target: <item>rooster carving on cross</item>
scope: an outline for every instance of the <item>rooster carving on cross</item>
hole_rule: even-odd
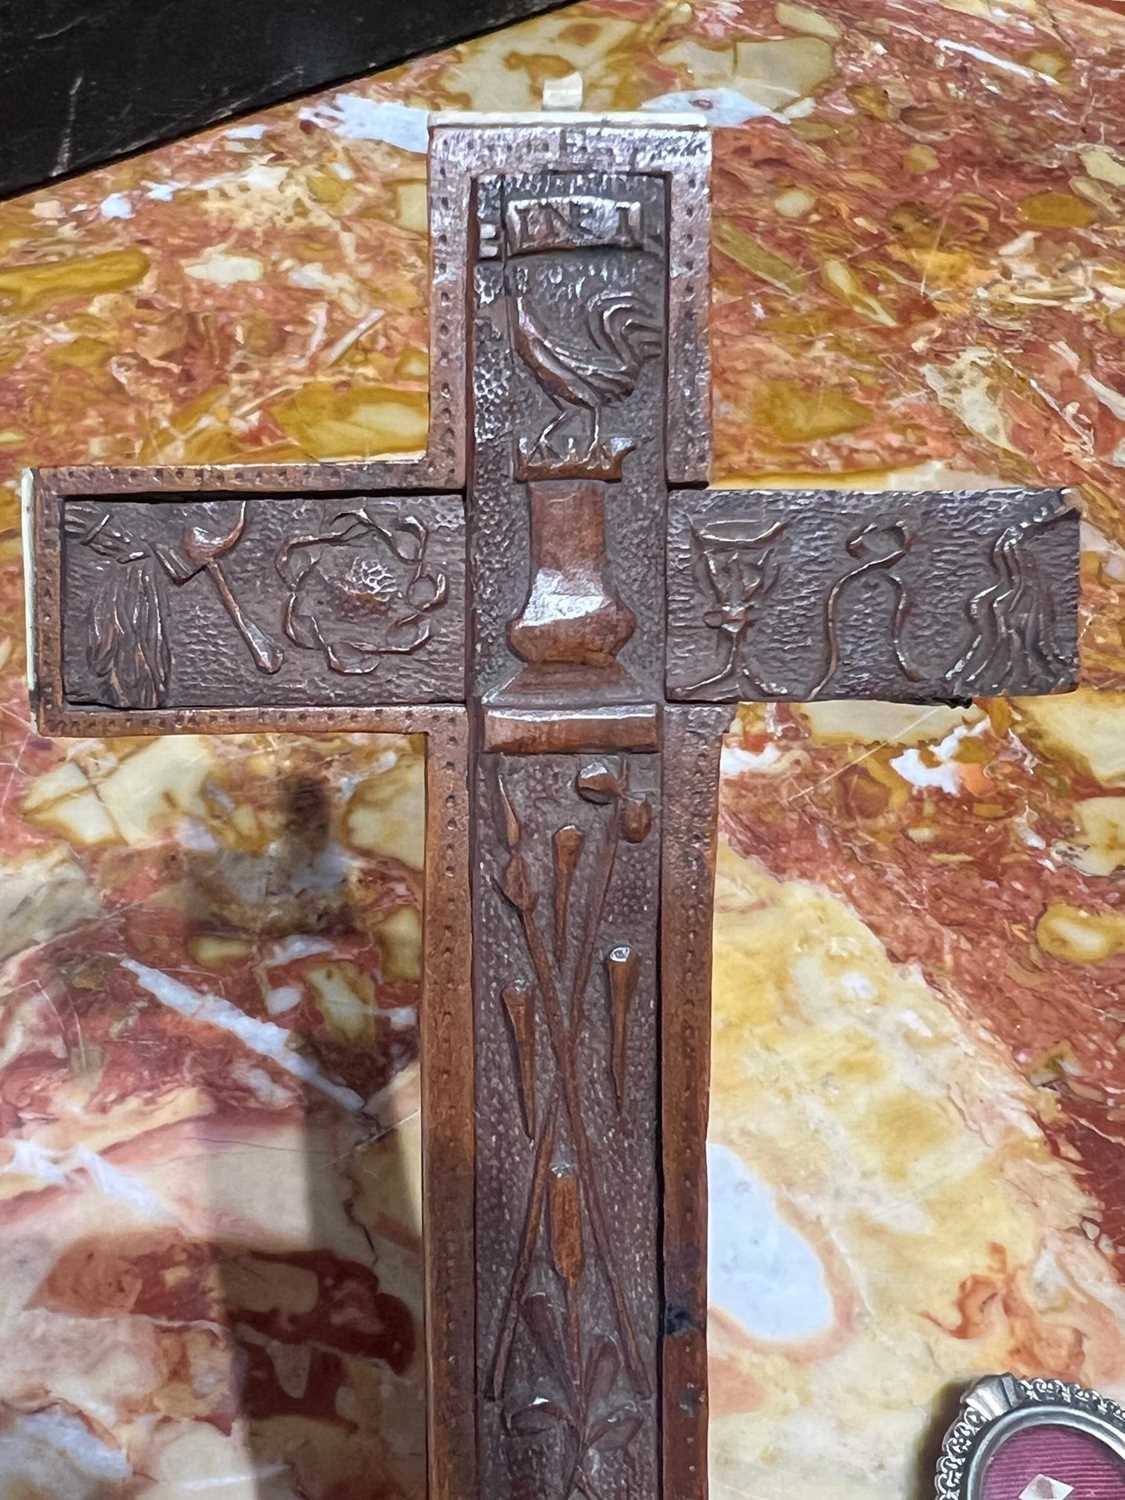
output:
[[[527,479],[577,470],[598,478],[619,479],[623,458],[635,447],[631,438],[616,436],[602,441],[600,412],[608,404],[632,394],[645,361],[661,353],[664,332],[640,293],[607,285],[593,294],[580,312],[587,337],[583,345],[574,345],[548,330],[532,309],[524,277],[519,277],[514,297],[516,349],[557,410],[534,443],[523,438],[520,445],[521,468]],[[560,451],[552,442],[564,430],[578,407],[588,412],[588,439],[583,449],[575,438]]]

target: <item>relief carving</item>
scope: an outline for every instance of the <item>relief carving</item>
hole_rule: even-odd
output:
[[[624,458],[636,447],[633,439],[622,436],[601,437],[601,408],[630,395],[646,360],[658,356],[663,346],[663,327],[640,293],[605,285],[583,301],[579,333],[550,329],[534,307],[534,284],[523,266],[510,272],[514,315],[513,343],[521,359],[557,411],[535,439],[519,438],[517,478],[528,479],[582,475],[607,480],[620,480]],[[578,418],[579,410],[587,414],[584,422]]]
[[[814,698],[824,695],[839,665],[840,649],[839,625],[842,601],[848,586],[869,575],[881,576],[890,583],[894,595],[890,625],[890,646],[903,676],[912,681],[919,681],[923,675],[908,660],[903,641],[903,631],[911,606],[907,584],[895,568],[906,558],[909,548],[909,537],[906,527],[899,521],[879,518],[856,527],[846,538],[846,551],[860,561],[835,579],[825,601],[825,631],[828,653],[825,671],[808,696]]]
[[[544,706],[559,701],[652,698],[660,689],[663,628],[659,592],[666,483],[664,370],[668,360],[668,192],[666,182],[644,171],[558,170],[547,164],[512,175],[489,174],[476,182],[473,295],[475,522],[491,539],[489,554],[475,553],[471,565],[479,628],[474,646],[487,683],[482,696]]]
[[[383,517],[361,509],[339,513],[326,532],[289,539],[276,557],[276,568],[288,590],[284,608],[284,632],[300,648],[320,651],[333,671],[346,675],[374,673],[386,655],[412,654],[430,640],[431,629],[427,616],[446,602],[448,587],[444,570],[427,564],[428,528],[412,514]]]
[[[600,669],[614,668],[618,653],[634,632],[635,614],[620,600],[610,580],[605,541],[605,485],[599,481],[534,482],[530,487],[530,578],[528,594],[520,613],[508,626],[508,639],[514,653],[527,663],[543,666],[582,666]]]
[[[641,206],[639,202],[573,192],[560,199],[514,199],[508,203],[505,214],[506,250],[509,258],[530,253],[598,248],[644,249]]]
[[[693,564],[701,588],[712,596],[714,604],[703,611],[703,622],[718,633],[722,644],[720,668],[683,689],[691,693],[708,690],[749,693],[755,697],[767,697],[780,691],[764,680],[752,657],[752,633],[766,600],[781,577],[777,552],[786,526],[781,521],[763,527],[732,517],[692,527]]]
[[[132,538],[112,522],[110,510],[79,502],[65,506],[63,527],[66,536],[119,566],[109,569],[91,603],[87,660],[113,707],[154,709],[165,703],[172,663],[163,576],[179,587],[206,572],[259,671],[272,676],[285,662],[280,648],[245,614],[219,562],[240,541],[246,526],[246,501],[237,506],[233,522],[223,531],[213,532],[199,526],[186,527],[175,542],[151,542]]]
[[[513,352],[555,410],[536,435],[524,433],[516,441],[516,478],[521,481],[581,476],[619,482],[624,458],[637,446],[635,436],[602,435],[602,410],[631,396],[645,362],[662,354],[665,334],[663,313],[628,276],[619,277],[631,255],[647,253],[643,204],[637,200],[575,191],[566,195],[514,198],[501,207],[501,195],[480,215],[478,244],[481,260],[499,260],[502,270],[502,293],[488,310],[489,323],[509,340]],[[554,291],[564,277],[574,295],[560,299]],[[613,261],[603,258],[606,251],[619,252]]]
[[[1002,528],[988,553],[996,581],[972,595],[965,608],[974,632],[965,650],[945,675],[958,694],[1002,692],[1015,674],[1030,666],[1048,683],[1048,689],[1061,687],[1073,678],[1074,665],[1058,648],[1057,621],[1051,589],[1031,545],[1033,537],[1058,523],[1067,512],[1054,495],[1031,514]]]
[[[40,600],[40,689],[56,724],[109,724],[104,708],[194,707],[198,725],[220,730],[248,708],[259,725],[387,724],[380,693],[401,729],[431,734],[427,788],[425,1162],[431,1484],[433,1500],[694,1500],[706,1487],[706,1095],[714,798],[725,712],[665,704],[668,697],[947,696],[970,690],[1048,690],[1073,672],[1076,521],[1058,495],[928,496],[668,494],[668,483],[706,478],[707,131],[654,125],[438,126],[434,183],[434,438],[425,465],[244,469],[233,486],[254,491],[247,537],[247,502],[184,499],[215,472],[179,470],[164,484],[130,470],[131,518],[43,489],[37,527],[50,538]],[[467,543],[462,496],[421,494],[433,480],[458,485],[460,455],[469,459]],[[390,494],[406,487],[405,512],[357,500],[340,512],[330,494]],[[121,714],[121,732],[185,725],[178,714]],[[489,710],[499,704],[511,741],[489,748]],[[476,205],[474,242],[458,218],[467,195]],[[60,513],[72,552],[57,568]],[[251,618],[268,608],[276,641]]]
[[[1059,492],[1009,492],[988,495],[864,496],[832,506],[817,493],[746,494],[747,514],[706,509],[710,496],[693,496],[673,520],[672,578],[674,609],[669,635],[673,695],[705,699],[870,697],[929,702],[1004,692],[1055,692],[1074,680],[1077,665],[1074,634],[1076,516]],[[722,496],[736,506],[742,496]]]
[[[602,929],[621,845],[644,843],[653,828],[653,807],[648,797],[630,792],[628,760],[609,758],[575,762],[573,793],[600,813],[592,829],[561,821],[550,837],[550,868],[539,879],[527,852],[525,822],[537,809],[519,810],[500,763],[494,781],[502,853],[494,884],[518,916],[528,970],[518,972],[499,990],[513,1048],[521,1125],[535,1148],[519,1246],[490,1364],[489,1395],[504,1404],[506,1430],[515,1444],[548,1439],[563,1446],[562,1482],[546,1500],[569,1500],[575,1493],[596,1500],[597,1457],[627,1448],[647,1418],[639,1405],[652,1396],[652,1386],[613,1241],[611,1210],[605,1199],[596,1140],[592,1140],[581,1096],[579,1053],[596,1027],[602,1032],[608,1075],[604,1084],[622,1101],[629,1039],[629,1014],[637,986],[640,957],[630,945],[613,941]],[[591,1328],[585,1316],[590,1279],[596,1277],[613,1315],[610,1323]],[[535,1029],[540,1023],[549,1039],[552,1070],[536,1102]],[[607,970],[608,1003],[602,1017],[586,1013],[597,955]],[[511,1380],[513,1353],[520,1338],[532,1357],[533,1379]],[[585,854],[585,880],[576,887],[575,876]],[[536,1289],[529,1290],[536,1265],[540,1273]],[[543,1267],[550,1267],[549,1291],[543,1281]]]
[[[183,704],[186,692],[207,693],[201,676],[224,673],[248,685],[256,674],[272,680],[267,691],[291,703],[310,673],[303,651],[320,653],[319,679],[371,676],[386,661],[414,655],[431,641],[434,615],[450,598],[448,533],[435,543],[423,508],[372,505],[341,511],[301,502],[288,515],[279,500],[190,500],[174,504],[71,501],[62,507],[62,527],[73,562],[70,606],[75,655],[84,665],[83,691],[99,703],[122,709],[150,710]]]

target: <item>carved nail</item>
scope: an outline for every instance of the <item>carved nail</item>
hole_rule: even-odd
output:
[[[533,991],[526,985],[513,985],[502,989],[502,998],[513,1035],[518,1073],[520,1099],[525,1131],[529,1139],[534,1139],[536,1124],[536,1106],[535,1025]]]
[[[548,1189],[552,1256],[558,1273],[571,1289],[577,1288],[584,1262],[581,1222],[580,1190],[577,1176],[570,1170],[553,1172]]]
[[[554,947],[556,958],[561,960],[565,944],[567,928],[571,887],[583,845],[584,835],[576,825],[566,825],[556,831],[553,838],[554,876]]]
[[[624,1108],[627,1058],[628,1018],[637,984],[639,969],[639,957],[628,944],[614,947],[607,956],[606,963],[609,986],[612,1029],[612,1042],[611,1065],[618,1112]]]

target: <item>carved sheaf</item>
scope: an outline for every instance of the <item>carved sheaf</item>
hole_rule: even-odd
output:
[[[166,542],[151,542],[130,536],[115,523],[109,509],[83,503],[67,505],[63,527],[67,536],[113,564],[92,599],[87,660],[111,704],[123,708],[153,709],[163,706],[172,669],[162,574],[178,588],[206,572],[259,671],[271,675],[281,669],[284,658],[278,646],[245,614],[222,569],[220,560],[237,545],[246,527],[246,502],[236,508],[232,524],[216,532],[201,526],[184,527],[179,536]]]
[[[487,1394],[503,1403],[505,1427],[513,1443],[550,1439],[565,1456],[556,1484],[549,1483],[543,1500],[568,1500],[576,1494],[592,1497],[599,1457],[628,1447],[646,1420],[642,1407],[653,1391],[612,1229],[614,1209],[606,1200],[598,1147],[582,1104],[579,1055],[595,1027],[602,1028],[612,1084],[619,1101],[624,1089],[629,1012],[636,990],[640,959],[633,946],[607,942],[602,929],[622,845],[644,843],[653,828],[653,811],[649,796],[632,792],[626,758],[576,758],[570,795],[596,809],[596,821],[583,832],[562,808],[549,840],[550,860],[542,865],[529,854],[525,820],[544,816],[541,807],[521,808],[500,760],[492,784],[501,837],[501,853],[494,884],[517,916],[530,980],[514,979],[502,989],[502,1001],[517,1044],[521,1121],[535,1148],[518,1247],[493,1353]],[[540,1015],[550,1044],[550,1079],[528,1068],[531,1014]],[[609,974],[610,1004],[603,1016],[587,1013],[587,995],[599,954]],[[513,1387],[510,1376],[517,1340],[522,1340],[541,1376]],[[611,1322],[589,1327],[586,1314],[594,1281],[612,1312]],[[533,1266],[552,1268],[555,1292],[532,1282]],[[534,1095],[536,1075],[542,1077],[539,1114],[526,1102]]]

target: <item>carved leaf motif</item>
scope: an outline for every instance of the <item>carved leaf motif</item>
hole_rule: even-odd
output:
[[[545,1398],[540,1398],[508,1414],[508,1423],[510,1430],[521,1436],[534,1436],[549,1431],[558,1424],[572,1425],[570,1417],[566,1410],[555,1402]]]
[[[621,780],[605,762],[593,762],[583,767],[578,774],[576,784],[579,794],[587,801],[598,804],[607,804],[620,795],[624,789]]]
[[[588,1407],[601,1402],[609,1396],[620,1370],[620,1354],[616,1342],[606,1334],[596,1339],[588,1357],[584,1378],[584,1394]]]
[[[642,1426],[642,1417],[634,1408],[623,1405],[602,1418],[590,1429],[589,1446],[599,1448],[603,1453],[621,1450],[628,1446]]]
[[[503,814],[503,828],[505,840],[509,849],[514,851],[518,847],[522,833],[521,826],[509,794],[502,777],[498,777],[497,782]]]
[[[651,804],[645,797],[629,797],[624,800],[622,808],[622,836],[629,844],[638,844],[644,841],[651,829],[653,820],[653,812]]]
[[[564,1348],[549,1296],[540,1292],[527,1296],[521,1305],[521,1314],[537,1345],[552,1370],[566,1390],[573,1392],[574,1379],[564,1353]]]
[[[500,887],[504,895],[516,908],[529,914],[533,912],[537,904],[537,894],[532,886],[526,862],[518,852],[512,856],[504,870],[500,883]]]

